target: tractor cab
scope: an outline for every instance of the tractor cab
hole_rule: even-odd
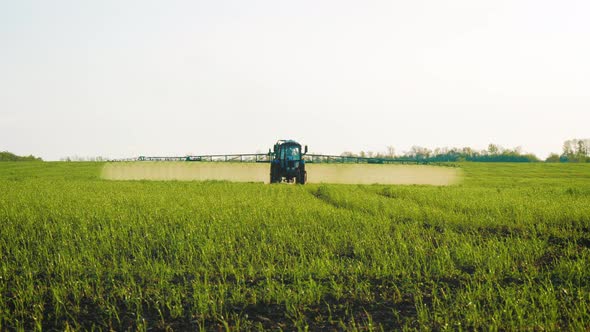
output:
[[[290,183],[294,180],[299,184],[304,184],[306,180],[305,162],[303,157],[307,152],[307,145],[302,152],[302,145],[292,140],[279,140],[274,146],[272,153],[269,149],[269,154],[271,161],[270,183],[279,183],[283,181],[283,178]]]

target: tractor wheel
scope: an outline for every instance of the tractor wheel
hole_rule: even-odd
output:
[[[279,183],[280,181],[279,171],[277,166],[273,164],[272,166],[271,164],[270,182],[271,183]]]
[[[275,169],[274,165],[271,165],[270,172],[270,184],[275,183],[275,177],[276,179],[275,173]]]
[[[306,171],[302,170],[303,171],[299,171],[296,178],[296,183],[298,184],[302,184],[302,185],[306,183],[307,181],[307,175]]]

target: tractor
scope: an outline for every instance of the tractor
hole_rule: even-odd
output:
[[[305,184],[307,180],[307,174],[305,168],[305,163],[303,156],[308,152],[308,148],[306,145],[303,152],[301,145],[295,141],[291,140],[279,140],[274,146],[273,152],[269,148],[269,158],[271,163],[270,174],[270,183],[281,183],[284,178],[286,182],[291,183],[294,181],[298,184]]]

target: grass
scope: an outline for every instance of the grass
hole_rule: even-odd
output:
[[[267,185],[250,183],[206,182],[108,181],[99,179],[102,163],[32,163],[0,163],[0,330],[147,330],[191,329],[224,330],[275,329],[292,330],[390,330],[395,329],[584,330],[590,328],[590,164],[460,164],[467,176],[462,184],[448,187],[364,185]]]

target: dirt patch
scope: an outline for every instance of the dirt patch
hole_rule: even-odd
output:
[[[124,162],[120,163],[107,163],[103,169],[102,178],[112,180],[176,180],[185,181],[222,180],[238,182],[269,182],[269,165],[265,163],[237,163],[215,162]],[[412,184],[449,185],[457,183],[461,177],[461,170],[456,168],[419,165],[385,165],[363,164],[307,164],[308,183],[374,184]]]

